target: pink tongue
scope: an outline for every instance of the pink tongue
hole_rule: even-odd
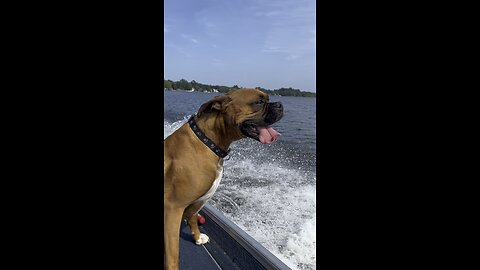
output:
[[[264,144],[270,144],[274,142],[279,138],[281,134],[277,132],[277,131],[270,127],[267,128],[263,127],[258,127],[259,135],[260,142]]]

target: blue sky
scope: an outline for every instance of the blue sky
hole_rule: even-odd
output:
[[[185,79],[189,81],[194,80],[201,83],[231,86],[235,84],[242,87],[262,87],[273,90],[283,87],[291,87],[316,93],[316,7],[315,0],[164,0],[164,68],[164,78],[174,80]]]

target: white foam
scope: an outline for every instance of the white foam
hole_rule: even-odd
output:
[[[316,246],[316,216],[314,216],[308,220],[301,226],[299,231],[291,235],[290,236],[287,242],[287,248],[289,252],[288,258],[297,264],[301,264],[316,265],[316,252],[315,254]]]
[[[176,130],[182,126],[183,124],[187,122],[190,116],[188,116],[181,120],[177,121],[173,123],[168,123],[168,122],[164,120],[164,139],[174,132]]]
[[[316,205],[316,191],[315,186],[307,186],[291,188],[281,183],[277,183],[279,184],[266,187],[231,187],[238,193],[230,196],[240,196],[245,199],[244,204],[239,207],[240,211],[231,213],[223,213],[227,216],[232,219],[235,223],[288,265],[291,269],[315,269],[316,263],[316,215],[315,211]]]

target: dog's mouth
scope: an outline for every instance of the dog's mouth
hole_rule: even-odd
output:
[[[271,144],[277,140],[281,135],[281,134],[274,129],[269,126],[263,126],[257,125],[254,121],[250,120],[246,120],[240,125],[240,129],[243,135],[259,141],[263,144]]]

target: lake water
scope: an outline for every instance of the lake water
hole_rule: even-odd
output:
[[[252,139],[244,139],[231,144],[230,160],[224,161],[224,175],[219,187],[209,203],[221,211],[235,223],[293,269],[316,269],[316,119],[316,98],[270,96],[270,102],[280,101],[284,105],[284,118],[272,126],[283,135],[273,145],[264,145]],[[211,93],[168,91],[164,93],[164,138],[185,123],[190,116],[195,113],[202,104],[221,93]]]

